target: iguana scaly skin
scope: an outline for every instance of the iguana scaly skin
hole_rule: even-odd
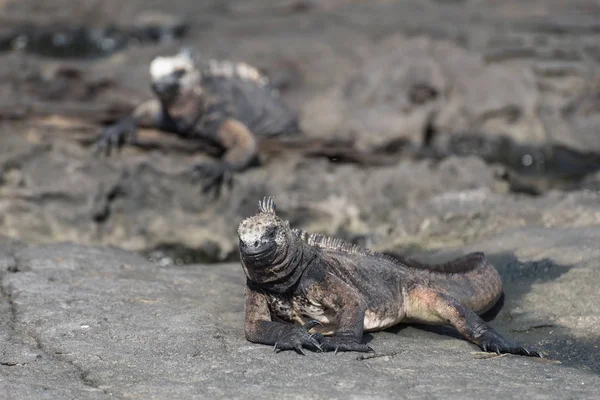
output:
[[[265,198],[259,204],[259,212],[240,223],[238,230],[241,263],[247,278],[245,293],[245,334],[248,341],[271,345],[280,350],[294,349],[303,354],[303,347],[316,351],[371,351],[371,347],[361,342],[363,332],[384,329],[402,322],[411,322],[440,325],[448,324],[456,328],[464,338],[476,344],[485,351],[535,356],[541,356],[538,352],[527,349],[501,336],[478,316],[492,307],[502,294],[502,283],[499,274],[482,253],[473,253],[443,264],[429,266],[411,261],[404,261],[362,248],[338,239],[291,229],[288,222],[277,217],[273,198]]]
[[[221,162],[197,165],[194,169],[201,173],[206,180],[205,189],[231,182],[232,174],[247,168],[257,159],[257,136],[270,136],[300,133],[297,116],[283,101],[264,75],[247,63],[211,60],[198,64],[189,50],[184,49],[178,54],[168,57],[155,57],[150,66],[151,86],[156,98],[143,103],[136,108],[130,116],[107,128],[100,136],[97,143],[97,149],[109,153],[112,146],[120,146],[127,141],[134,142],[138,126],[157,128],[186,139],[201,140],[221,149],[223,153]]]

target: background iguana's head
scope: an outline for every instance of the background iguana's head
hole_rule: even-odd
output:
[[[258,262],[271,260],[277,256],[277,251],[288,244],[291,231],[289,227],[289,222],[281,219],[276,215],[274,198],[270,197],[259,201],[259,213],[242,221],[238,227],[239,245],[242,258],[252,261]]]
[[[170,104],[174,102],[181,96],[193,90],[197,89],[197,84],[200,79],[200,73],[195,63],[194,57],[189,49],[183,49],[177,55],[164,57],[160,56],[155,58],[151,63],[150,68],[150,72],[152,80],[152,89],[159,99],[165,103]]]

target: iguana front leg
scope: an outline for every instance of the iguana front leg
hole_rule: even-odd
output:
[[[160,102],[155,99],[147,101],[136,107],[132,114],[105,128],[99,136],[96,142],[95,149],[96,152],[103,152],[108,156],[113,148],[119,149],[126,143],[135,143],[137,136],[137,130],[139,126],[146,127],[155,127],[162,116],[162,110]]]
[[[195,171],[200,174],[204,181],[203,191],[206,192],[214,188],[217,190],[217,194],[223,184],[232,185],[233,173],[246,169],[257,156],[257,143],[254,134],[240,121],[233,119],[226,119],[220,126],[216,133],[216,138],[210,138],[218,143],[225,149],[225,153],[221,161],[210,163],[199,164],[194,167]]]
[[[478,345],[483,351],[541,357],[539,352],[528,349],[503,337],[471,310],[454,298],[446,294],[424,286],[417,286],[408,292],[408,297],[405,301],[407,305],[407,317],[414,321],[426,323],[451,324],[464,338]]]
[[[373,351],[372,347],[361,343],[364,330],[364,322],[366,307],[365,302],[357,291],[349,285],[333,275],[326,274],[322,282],[313,284],[307,291],[307,297],[321,303],[325,307],[333,312],[336,316],[337,327],[332,336],[322,338],[322,346],[324,351],[351,351],[366,352]]]
[[[302,347],[315,351],[323,351],[317,338],[321,336],[310,335],[308,332],[311,328],[320,323],[316,321],[310,321],[302,327],[296,325],[272,322],[265,294],[245,286],[245,335],[247,340],[254,343],[260,343],[274,346],[275,351],[289,350],[293,349],[300,354],[304,354]]]

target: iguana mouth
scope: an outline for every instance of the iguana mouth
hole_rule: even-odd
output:
[[[248,259],[257,260],[265,259],[266,258],[273,253],[273,246],[268,243],[266,244],[256,243],[249,245],[242,241],[240,241],[240,248],[242,252],[243,257]]]
[[[151,88],[156,95],[161,99],[165,101],[174,100],[177,95],[178,95],[180,87],[178,80],[172,77],[173,76],[169,76],[156,81],[152,83]]]

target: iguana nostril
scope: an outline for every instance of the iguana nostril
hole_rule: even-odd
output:
[[[258,247],[259,245],[259,241],[255,241],[254,244],[255,247]]]

